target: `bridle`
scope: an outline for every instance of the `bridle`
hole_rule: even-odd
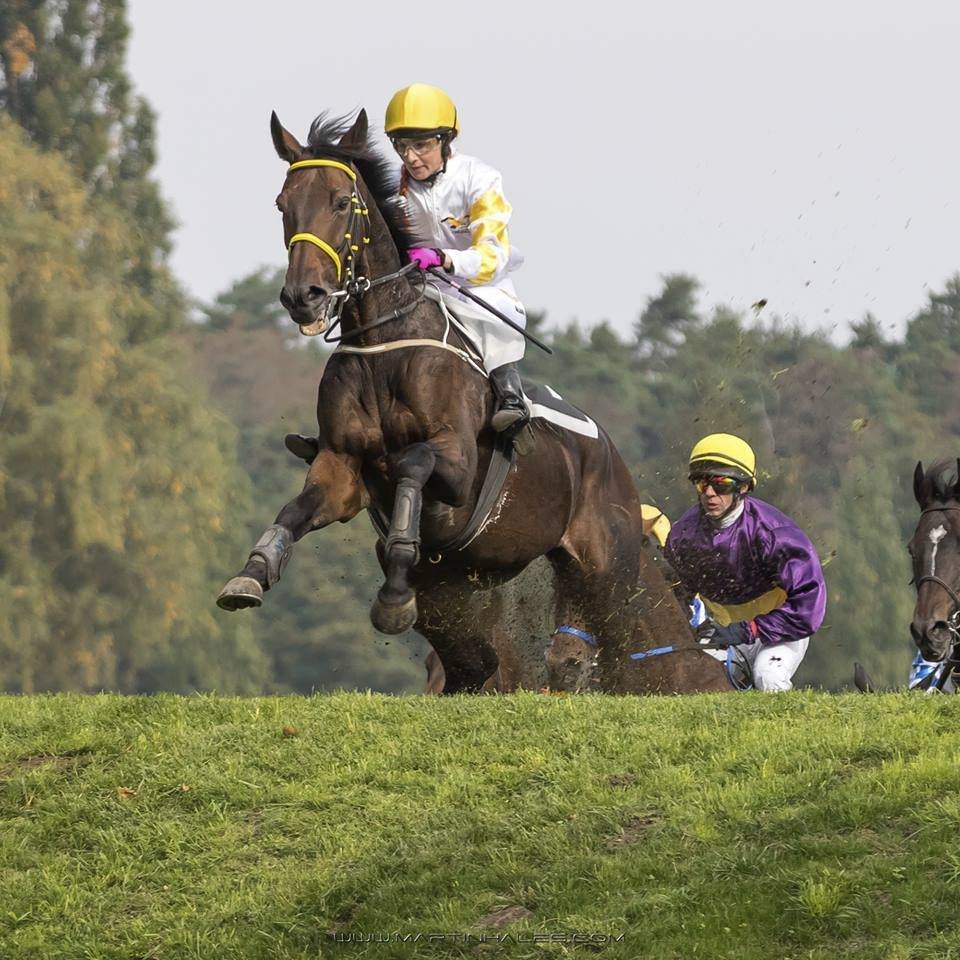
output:
[[[424,284],[413,301],[347,333],[334,337],[333,333],[339,325],[346,302],[352,298],[358,301],[372,288],[403,277],[417,269],[416,263],[411,263],[394,272],[374,279],[358,274],[356,264],[361,250],[369,244],[369,208],[359,193],[357,173],[348,165],[337,160],[316,158],[297,161],[289,165],[288,173],[301,169],[321,167],[331,167],[346,173],[352,181],[351,213],[340,249],[336,249],[321,238],[310,232],[298,232],[291,237],[287,247],[289,254],[295,243],[308,242],[321,250],[336,265],[338,289],[329,294],[323,319],[328,326],[324,333],[324,340],[329,343],[347,341],[384,324],[402,317],[413,310],[424,297]],[[335,305],[335,312],[330,311],[331,304]]]
[[[953,665],[960,665],[960,598],[954,588],[934,574],[928,574],[915,579],[914,583],[918,592],[921,585],[926,582],[931,582],[941,587],[947,594],[953,604],[953,610],[946,621],[947,627],[953,639],[950,656],[941,661],[948,666],[941,673],[935,685],[940,689],[953,669]],[[926,508],[921,511],[921,516],[929,513],[953,511],[960,512],[960,506],[939,506]]]

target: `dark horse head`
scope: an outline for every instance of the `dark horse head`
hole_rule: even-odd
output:
[[[271,117],[271,134],[277,154],[289,164],[287,176],[275,203],[283,215],[284,242],[289,251],[288,269],[279,300],[306,336],[325,332],[334,318],[343,318],[345,330],[356,322],[357,303],[370,277],[387,274],[400,268],[399,251],[417,245],[409,231],[402,208],[396,201],[395,174],[390,164],[376,153],[369,134],[366,112],[361,110],[354,121],[321,115],[312,123],[305,146],[284,128],[274,112]],[[393,243],[380,242],[389,235]]]
[[[913,567],[913,582],[917,588],[917,600],[910,629],[914,640],[924,658],[933,662],[947,659],[960,638],[958,623],[960,619],[960,459],[940,460],[926,471],[919,461],[914,472],[914,493],[921,510],[919,522],[908,547]]]

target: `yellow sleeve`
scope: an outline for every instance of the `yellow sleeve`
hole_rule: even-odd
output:
[[[472,244],[468,249],[462,251],[454,250],[446,251],[450,255],[456,275],[466,279],[476,285],[486,285],[500,279],[506,272],[510,254],[510,245],[507,226],[513,209],[503,195],[502,181],[499,174],[488,167],[478,171],[471,179],[469,220]]]

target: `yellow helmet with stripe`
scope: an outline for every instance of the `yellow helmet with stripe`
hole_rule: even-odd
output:
[[[696,444],[690,454],[689,473],[691,479],[714,472],[721,472],[750,483],[751,490],[757,485],[756,460],[754,452],[747,442],[736,436],[723,433],[717,433],[706,436]]]
[[[641,504],[640,510],[643,523],[643,529],[645,534],[654,536],[662,548],[665,544],[671,528],[670,519],[657,507],[649,504]]]
[[[459,132],[459,125],[456,107],[448,95],[438,88],[427,84],[415,83],[396,92],[387,106],[384,130],[389,136],[405,131],[427,131],[431,132],[451,131],[455,134]]]

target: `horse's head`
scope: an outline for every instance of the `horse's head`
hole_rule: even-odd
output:
[[[597,650],[578,636],[568,633],[560,632],[554,634],[545,650],[545,656],[549,689],[553,691],[584,692],[596,683]]]
[[[271,133],[277,154],[289,164],[285,183],[275,202],[283,216],[284,242],[289,251],[288,267],[280,301],[305,335],[312,336],[323,332],[334,316],[339,316],[348,293],[364,244],[369,242],[368,213],[355,160],[358,156],[366,156],[368,127],[366,112],[361,110],[352,126],[341,133],[338,141],[324,143],[325,150],[302,146],[282,125],[274,112],[271,117]]]
[[[908,546],[913,566],[913,582],[917,588],[917,599],[910,629],[914,640],[924,658],[933,662],[946,659],[960,639],[958,628],[960,624],[960,460],[941,460],[925,472],[921,463],[917,464],[914,476],[914,493],[922,512],[916,530]]]

